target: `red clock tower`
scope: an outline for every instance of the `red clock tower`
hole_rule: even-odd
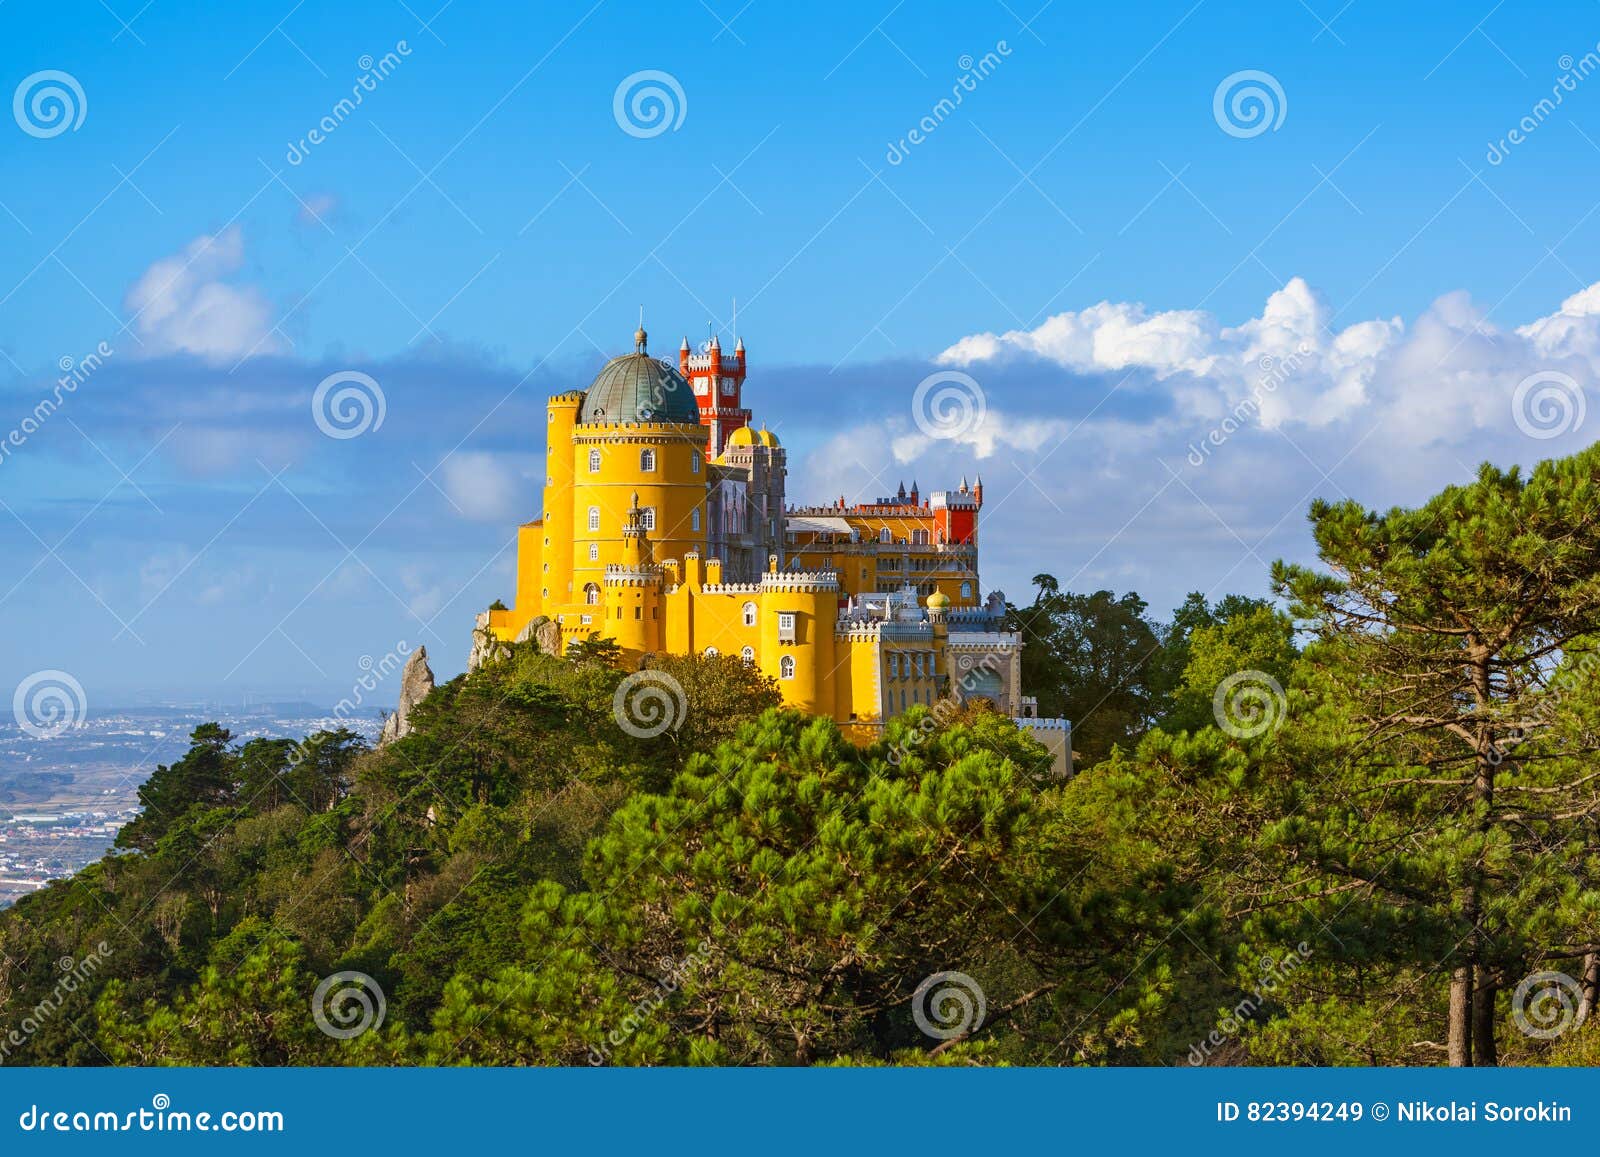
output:
[[[751,411],[742,405],[742,390],[746,374],[746,356],[743,341],[737,338],[732,358],[724,359],[718,338],[713,335],[698,353],[692,352],[685,336],[679,351],[680,372],[691,385],[702,423],[710,429],[707,451],[708,458],[716,458],[721,452],[733,430],[749,426]]]

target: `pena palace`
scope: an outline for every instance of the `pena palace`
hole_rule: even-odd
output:
[[[1070,768],[1070,724],[1037,717],[1036,702],[1020,688],[1021,636],[1004,628],[1005,597],[980,593],[977,524],[983,501],[982,481],[922,494],[917,484],[870,503],[791,504],[786,491],[786,453],[774,433],[753,427],[742,397],[748,364],[742,338],[726,356],[714,336],[696,353],[685,339],[674,362],[649,356],[642,327],[635,335],[634,352],[609,360],[587,388],[550,397],[547,409],[547,463],[542,516],[519,526],[514,606],[479,616],[479,634],[506,643],[536,639],[549,651],[596,635],[616,642],[630,670],[657,653],[737,656],[775,679],[788,705],[847,724],[873,726],[911,707],[986,698],[1051,749],[1058,772]]]

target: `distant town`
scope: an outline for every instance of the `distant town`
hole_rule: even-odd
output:
[[[319,730],[345,726],[372,741],[382,723],[375,708],[369,719],[339,719],[327,707],[296,702],[237,705],[177,704],[115,709],[93,714],[82,723],[50,738],[37,738],[8,723],[0,728],[0,908],[101,858],[110,850],[121,827],[139,813],[137,789],[157,766],[178,759],[188,747],[188,736],[197,725],[211,720],[228,728],[241,741],[261,736],[297,738]]]

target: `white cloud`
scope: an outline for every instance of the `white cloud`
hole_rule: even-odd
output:
[[[128,291],[123,305],[134,313],[133,323],[147,354],[186,352],[214,360],[280,352],[284,346],[273,332],[272,307],[255,287],[230,284],[222,278],[237,272],[244,263],[243,235],[237,226],[230,226],[214,236],[199,236],[180,253],[154,261]]]
[[[1354,498],[1372,508],[1421,503],[1448,484],[1469,480],[1478,462],[1527,463],[1580,449],[1600,434],[1600,284],[1573,295],[1553,312],[1518,326],[1495,325],[1466,293],[1446,293],[1408,324],[1397,318],[1342,321],[1326,300],[1298,277],[1269,296],[1256,316],[1228,326],[1202,310],[1152,311],[1139,304],[1107,302],[1052,317],[1028,330],[971,333],[948,346],[936,361],[969,374],[984,390],[985,419],[949,438],[931,438],[915,423],[909,386],[900,406],[821,445],[799,465],[789,492],[862,495],[871,487],[840,485],[883,467],[887,445],[898,473],[921,480],[925,494],[983,470],[985,580],[1006,585],[1045,568],[1079,590],[1104,585],[1140,590],[1161,615],[1188,590],[1265,594],[1267,565],[1275,556],[1310,562],[1315,552],[1303,518],[1311,497]],[[1531,375],[1553,373],[1568,377],[1587,397],[1587,420],[1573,426],[1578,407],[1550,411],[1566,422],[1549,438],[1530,437],[1512,406],[1517,385]]]
[[[538,499],[525,471],[506,456],[485,452],[466,452],[458,451],[447,458],[440,470],[443,488],[450,501],[463,516],[474,521],[505,523],[531,518]]]

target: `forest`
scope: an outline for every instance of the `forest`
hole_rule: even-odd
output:
[[[1600,1064],[1600,1031],[1590,1014],[1600,980],[1600,447],[1524,470],[1489,467],[1413,509],[1317,501],[1307,514],[1318,562],[1274,565],[1251,595],[1191,596],[1163,621],[1135,593],[1072,593],[1047,573],[1007,613],[1024,638],[1024,679],[1042,711],[1073,720],[1076,775],[1053,780],[1042,748],[981,703],[894,718],[870,741],[780,707],[776,685],[732,657],[658,658],[688,702],[679,726],[645,739],[620,725],[613,704],[623,677],[604,644],[559,659],[528,645],[435,689],[413,712],[411,734],[373,750],[348,731],[241,742],[213,723],[195,729],[188,754],[152,773],[112,855],[0,912],[0,1063],[31,1065],[1575,1065]]]

